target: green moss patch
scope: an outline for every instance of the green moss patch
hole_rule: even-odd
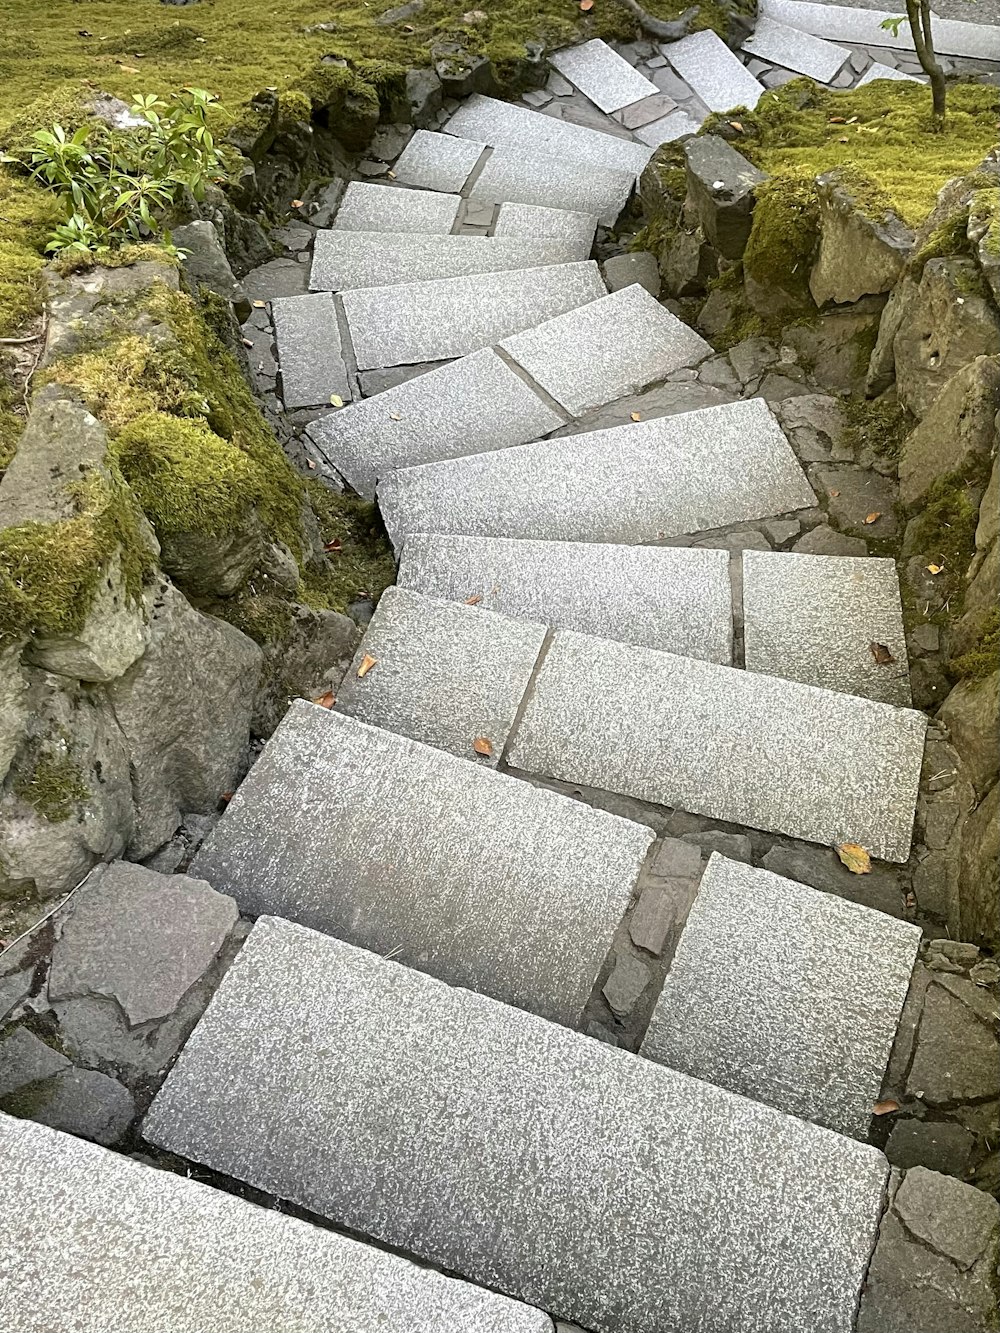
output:
[[[858,453],[868,451],[885,458],[898,459],[904,441],[916,424],[916,419],[896,401],[889,399],[866,400],[861,398],[851,398],[843,404],[846,419],[845,442]],[[866,364],[870,354],[869,339],[859,350],[859,356],[863,356]]]
[[[1000,668],[1000,609],[994,607],[988,614],[977,642],[974,647],[967,652],[951,660],[948,665],[951,674],[959,679],[984,680]]]
[[[804,301],[809,301],[808,279],[818,234],[818,208],[813,181],[814,173],[798,165],[765,182],[757,190],[751,233],[743,258],[744,271],[762,286],[778,288]]]
[[[15,336],[40,312],[42,304],[40,276],[44,262],[43,253],[48,231],[60,216],[60,209],[54,197],[0,166],[0,337]]]
[[[51,823],[64,822],[73,816],[79,804],[87,799],[90,794],[79,767],[66,753],[50,753],[39,747],[32,756],[30,762],[19,770],[13,785],[13,792]]]
[[[323,574],[306,572],[302,600],[315,607],[342,610],[360,595],[367,595],[376,601],[386,587],[395,581],[395,560],[377,506],[360,498],[338,493],[316,481],[307,484],[309,502],[317,518],[325,546],[329,549],[330,571]]]

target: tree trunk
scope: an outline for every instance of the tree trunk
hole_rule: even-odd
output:
[[[941,130],[944,126],[946,110],[946,87],[945,78],[934,49],[931,23],[930,0],[906,0],[907,17],[917,55],[921,66],[930,79],[932,94],[932,111],[935,130]]]

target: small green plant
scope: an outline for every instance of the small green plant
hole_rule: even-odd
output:
[[[210,178],[221,169],[222,159],[207,123],[207,110],[216,99],[203,89],[187,88],[170,103],[154,95],[137,95],[130,113],[138,123],[129,130],[112,129],[101,123],[88,122],[71,135],[59,125],[32,135],[31,170],[34,177],[64,200],[66,215],[50,234],[46,252],[59,254],[100,253],[126,245],[140,243],[162,232],[161,214],[186,189],[201,201]],[[174,251],[166,234],[166,248]]]

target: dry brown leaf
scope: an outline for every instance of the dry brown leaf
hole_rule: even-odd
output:
[[[633,422],[637,422],[641,421],[641,414],[637,412],[630,413],[630,417]]]
[[[245,338],[241,340],[244,347],[248,348],[252,348],[254,345],[252,340]]]
[[[594,0],[580,0],[579,7],[581,11],[588,12],[593,9],[594,4]]]
[[[493,752],[493,747],[491,741],[486,737],[476,737],[472,744],[472,748],[477,755],[484,757],[491,757]]]
[[[335,694],[331,689],[318,696],[311,701],[318,706],[325,709],[331,709],[334,705],[336,701]]]
[[[865,516],[864,522],[867,526],[878,520],[881,516],[881,511],[874,511]]]
[[[395,172],[390,170],[386,173],[388,179],[394,180],[398,177]]]
[[[365,653],[358,668],[357,675],[358,679],[363,679],[377,663],[377,659]]]
[[[291,207],[297,209],[302,207],[304,202],[302,199],[293,199],[291,202]]]
[[[880,666],[889,665],[896,661],[888,646],[882,643],[873,641],[869,643],[869,649],[872,654],[875,663]]]
[[[324,543],[323,550],[327,553],[340,553],[342,550],[342,539],[336,538]]]
[[[837,116],[829,118],[829,124],[843,124],[847,123],[844,117]]]
[[[252,303],[253,308],[265,308],[266,302],[262,300],[253,300]]]
[[[464,600],[464,604],[471,606],[479,604],[482,599],[479,593],[471,595]]]
[[[926,570],[932,575],[938,575],[943,569],[943,565],[931,563],[926,566]]]
[[[899,1110],[901,1105],[895,1100],[891,1098],[877,1101],[873,1107],[873,1115],[880,1116]]]
[[[828,490],[828,494],[831,498],[835,498],[840,496],[841,492],[835,489]]]
[[[840,860],[851,873],[858,874],[866,874],[871,872],[871,858],[866,849],[855,843],[843,843],[835,846],[835,850]]]
[[[736,130],[741,133],[744,131],[744,127],[742,123],[738,121],[728,121],[729,125]]]
[[[222,793],[219,799],[221,804],[226,805],[232,800],[235,793],[234,791],[227,791]]]

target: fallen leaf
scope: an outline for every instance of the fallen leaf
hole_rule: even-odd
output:
[[[297,209],[302,207],[305,202],[301,199],[293,199],[290,206]]]
[[[120,64],[119,66],[122,73],[131,74],[137,74],[140,72],[138,67],[124,64]]]
[[[828,491],[828,495],[832,498],[840,497],[841,492],[838,490],[832,489]]]
[[[840,860],[851,873],[858,874],[866,874],[871,872],[871,861],[869,853],[861,845],[854,843],[846,843],[835,846],[835,850]]]
[[[234,791],[227,791],[222,793],[219,799],[221,804],[226,805],[231,801],[234,795]]]
[[[633,422],[637,422],[641,421],[641,416],[639,412],[635,412],[630,413],[630,417]]]
[[[733,128],[739,132],[744,132],[744,127],[741,122],[737,121],[728,121],[729,125]]]
[[[342,408],[344,405],[344,400],[338,394],[332,394],[330,397],[330,403],[336,408]]]
[[[864,522],[865,525],[871,525],[881,517],[881,511],[874,511],[865,516]]]
[[[265,308],[266,302],[262,300],[254,300],[251,305],[255,308]]]
[[[491,757],[493,752],[493,747],[491,741],[486,737],[476,737],[472,744],[472,748],[477,755],[484,757]]]
[[[323,547],[324,552],[331,553],[340,553],[342,549],[342,543],[341,539],[337,538],[325,543]]]
[[[362,680],[377,663],[377,659],[365,653],[357,671],[357,677]]]
[[[334,705],[336,701],[335,695],[332,690],[328,690],[319,696],[314,698],[312,702],[320,707],[327,709],[331,709]]]
[[[473,594],[466,598],[464,602],[465,605],[473,606],[478,604],[482,601],[481,595],[477,593],[478,594]]]
[[[873,1107],[873,1115],[880,1116],[899,1110],[901,1105],[895,1100],[890,1098],[878,1101]]]
[[[393,180],[397,178],[396,173],[390,169],[387,173],[387,178]]]
[[[594,0],[580,0],[579,7],[581,11],[588,12],[593,9],[594,4]]]
[[[891,664],[896,661],[888,646],[882,643],[873,641],[869,643],[869,649],[872,654],[875,664],[882,666]]]
[[[843,124],[847,123],[844,117],[837,116],[829,118],[829,124]]]
[[[396,421],[401,420],[401,414],[396,412],[389,412],[389,419]]]
[[[307,465],[310,470],[315,470],[317,464],[312,460],[307,460]]]
[[[943,565],[931,563],[926,566],[926,570],[932,575],[938,575],[943,569]]]

